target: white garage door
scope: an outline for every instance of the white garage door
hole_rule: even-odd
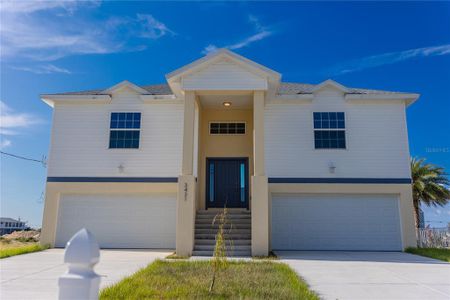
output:
[[[84,227],[93,233],[102,248],[175,248],[176,216],[176,195],[171,195],[62,195],[60,200],[56,239],[55,246],[64,247],[67,241],[80,229]]]
[[[384,251],[402,251],[398,198],[394,195],[341,195],[281,194],[272,196],[272,249],[277,250],[361,250]]]

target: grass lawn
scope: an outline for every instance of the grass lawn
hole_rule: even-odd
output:
[[[315,293],[309,290],[307,285],[285,264],[273,262],[229,262],[228,267],[217,274],[215,285],[212,294],[208,293],[212,273],[209,261],[162,261],[158,260],[129,277],[114,285],[101,291],[100,299],[150,299],[173,298],[223,299],[227,298],[240,299],[319,299]]]
[[[22,242],[14,240],[6,241],[8,240],[1,240],[0,243],[0,259],[12,256],[28,253],[39,251],[43,250],[49,248],[47,247],[42,246],[38,243],[34,242]]]
[[[450,249],[442,248],[407,248],[405,251],[409,253],[415,254],[440,260],[448,262],[450,262]]]

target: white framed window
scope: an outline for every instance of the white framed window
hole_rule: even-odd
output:
[[[313,112],[314,126],[314,139],[315,149],[346,149],[345,119],[345,115],[344,112]]]
[[[141,119],[141,112],[112,112],[110,122],[110,130],[109,149],[135,149],[139,148],[140,139]]]

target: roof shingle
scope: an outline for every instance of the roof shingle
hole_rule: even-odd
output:
[[[316,85],[303,83],[299,83],[281,82],[277,94],[282,95],[308,94],[312,93],[312,91]],[[157,84],[155,85],[145,85],[140,87],[147,91],[149,95],[169,95],[173,94],[173,93],[168,84]],[[388,91],[367,89],[355,88],[349,88],[352,94],[396,94],[401,92],[396,92]],[[57,93],[57,95],[102,95],[104,90],[105,89],[97,89],[95,90],[87,90],[83,91],[71,92]]]

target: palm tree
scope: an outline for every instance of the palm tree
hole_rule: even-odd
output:
[[[443,168],[430,164],[426,163],[424,158],[419,159],[417,158],[412,158],[411,161],[412,185],[413,191],[413,200],[415,215],[416,227],[419,227],[419,210],[420,202],[428,206],[444,206],[450,201],[450,192],[449,188],[450,182]]]

